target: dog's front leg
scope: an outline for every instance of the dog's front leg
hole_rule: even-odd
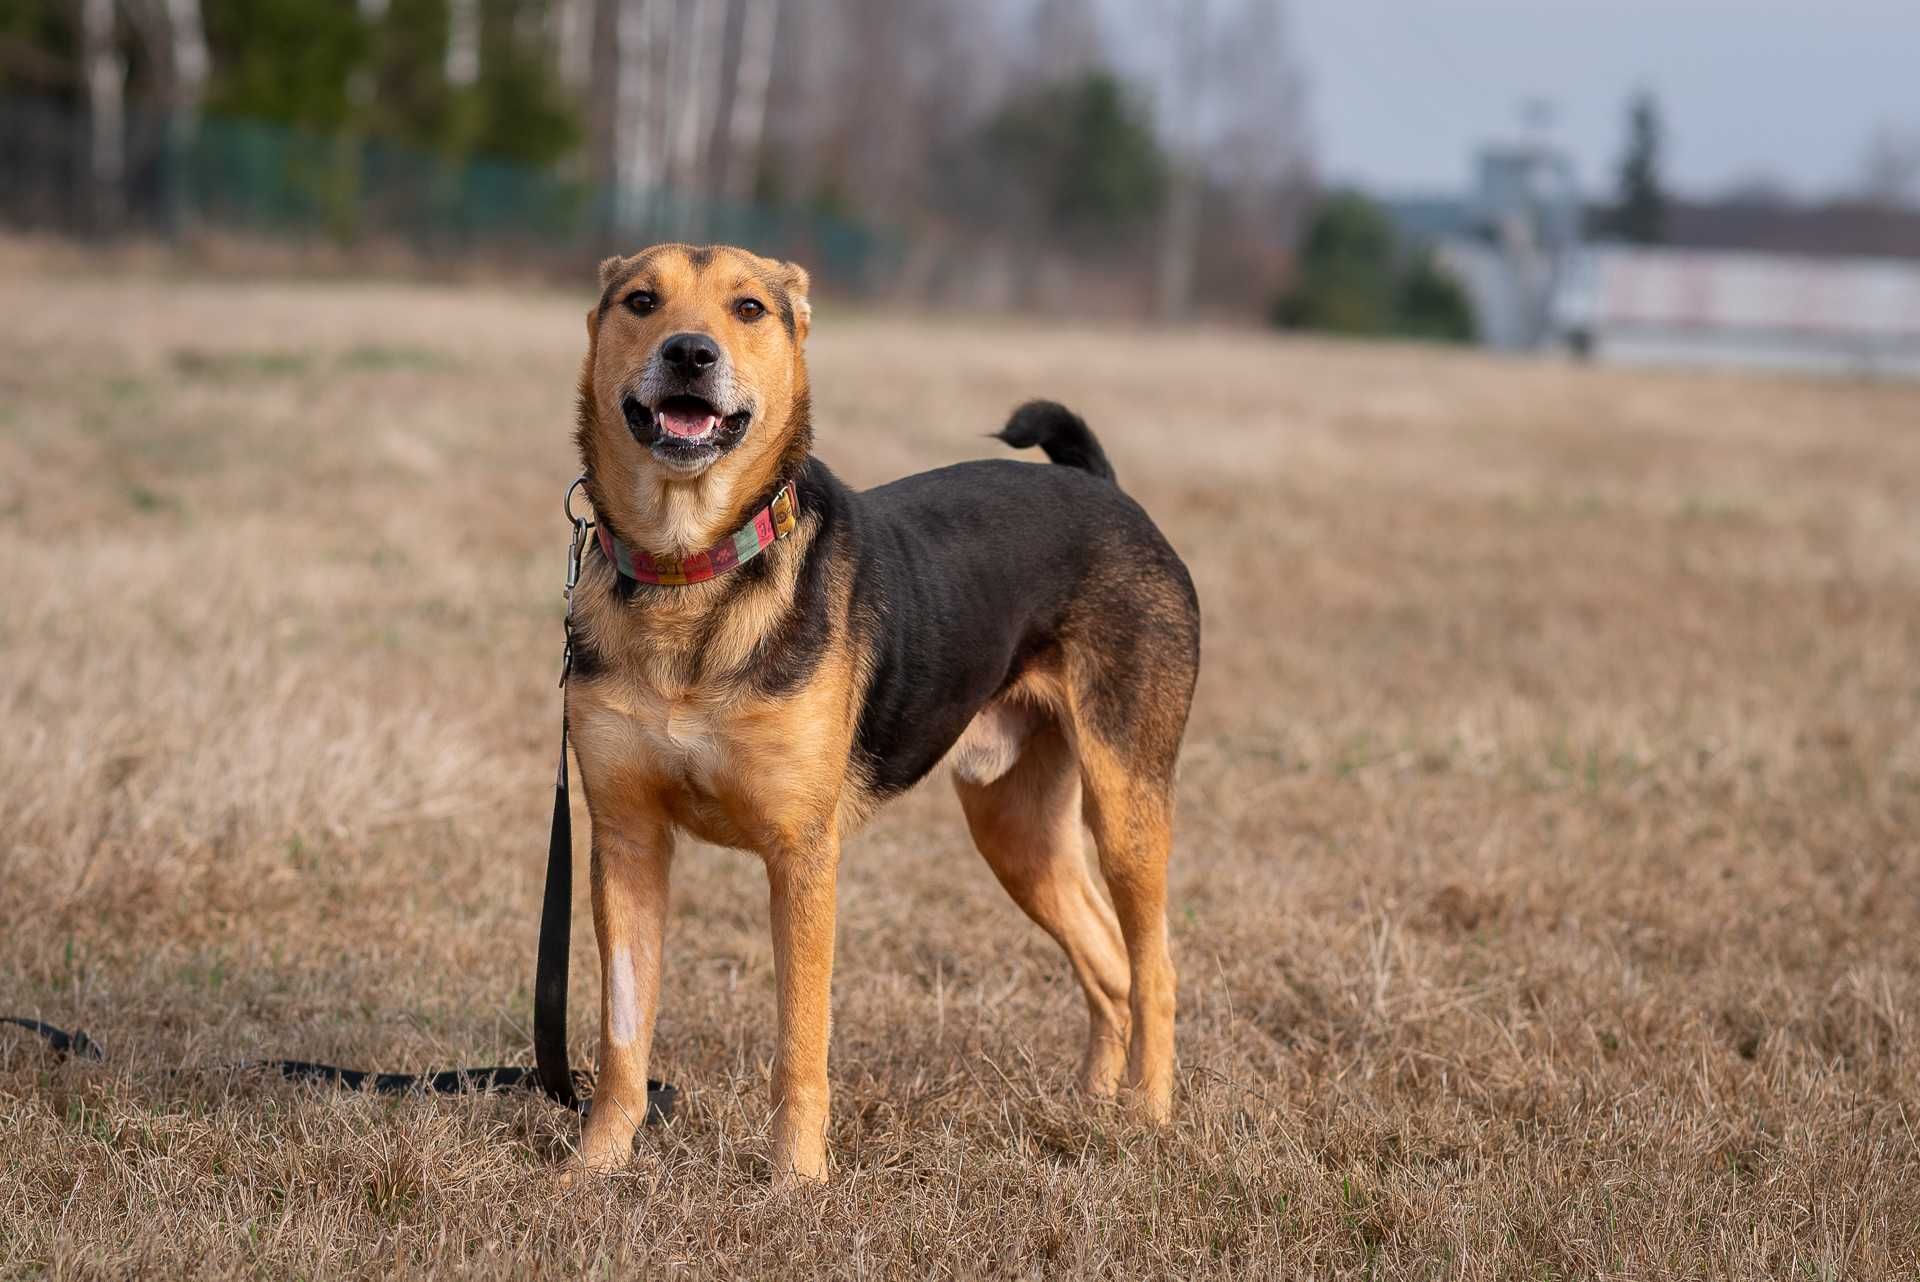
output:
[[[776,1186],[826,1180],[826,1131],[829,1109],[828,1054],[832,968],[835,932],[838,837],[830,832],[822,838],[769,854],[770,908],[778,1000],[777,1048],[772,1078],[774,1112],[772,1150]]]
[[[662,821],[616,827],[596,820],[592,840],[592,901],[602,978],[602,1014],[598,1073],[580,1148],[580,1162],[590,1170],[608,1172],[622,1168],[630,1158],[633,1136],[646,1117],[648,1064],[660,989],[663,938],[668,907],[672,830]]]

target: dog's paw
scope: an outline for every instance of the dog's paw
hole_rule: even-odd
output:
[[[1140,1083],[1127,1085],[1119,1097],[1129,1112],[1139,1120],[1157,1126],[1167,1126],[1173,1119],[1171,1083]]]
[[[793,1167],[775,1167],[771,1181],[773,1191],[788,1193],[797,1191],[824,1187],[829,1182],[824,1160],[819,1167],[805,1172]]]
[[[1112,1099],[1117,1095],[1126,1066],[1127,1048],[1124,1039],[1095,1036],[1089,1043],[1080,1065],[1078,1081],[1081,1090],[1089,1096],[1100,1099]]]
[[[777,1137],[772,1155],[773,1166],[772,1187],[784,1191],[824,1185],[829,1177],[824,1136],[800,1135],[787,1138],[784,1143]]]
[[[583,1136],[580,1146],[566,1165],[566,1176],[602,1177],[616,1173],[626,1168],[632,1160],[633,1144],[631,1135],[594,1135],[590,1127],[588,1133]]]

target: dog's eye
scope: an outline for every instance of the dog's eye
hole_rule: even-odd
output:
[[[637,315],[645,316],[655,310],[658,304],[657,296],[650,291],[640,290],[629,294],[624,301],[626,306]]]
[[[749,298],[740,300],[735,306],[735,311],[741,320],[750,322],[760,318],[766,311],[765,306],[757,300]]]

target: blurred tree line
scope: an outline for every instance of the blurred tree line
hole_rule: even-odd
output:
[[[663,191],[677,201],[790,206],[901,229],[903,288],[978,303],[1101,305],[1179,315],[1198,307],[1259,308],[1284,274],[1313,189],[1302,83],[1280,0],[226,0],[12,0],[0,9],[0,95],[61,104],[85,124],[84,171],[96,227],[112,228],[140,148],[183,147],[202,119],[241,120],[556,171],[609,194],[608,238],[638,232]],[[130,120],[161,119],[157,141]]]
[[[553,165],[570,155],[583,137],[578,108],[537,38],[546,7],[535,0],[391,0],[383,4],[317,3],[313,0],[202,0],[213,68],[205,108],[222,115],[267,120],[325,131],[347,130],[456,155],[475,154],[532,165]],[[465,53],[456,39],[473,42]]]
[[[1444,278],[1397,250],[1349,201],[1316,208],[1301,77],[1281,0],[13,0],[0,12],[0,94],[63,103],[86,128],[81,165],[88,220],[103,232],[125,220],[130,192],[155,188],[184,211],[188,149],[202,121],[268,122],[312,143],[300,165],[337,237],[367,231],[377,187],[410,184],[469,222],[489,216],[471,204],[513,205],[504,178],[490,186],[411,177],[393,157],[417,156],[416,171],[484,162],[497,179],[513,166],[555,176],[594,196],[596,250],[651,237],[752,239],[759,224],[714,211],[780,209],[899,233],[892,289],[954,304],[1187,315],[1197,309],[1258,314],[1290,280],[1295,284],[1276,314],[1288,325],[1452,336],[1460,328]],[[381,166],[324,147],[326,138],[388,149]],[[245,169],[257,161],[259,133],[217,167]],[[544,211],[561,198],[544,191],[520,203]]]

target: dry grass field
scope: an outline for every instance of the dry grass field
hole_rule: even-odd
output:
[[[762,872],[750,857],[698,848],[679,858],[656,1067],[686,1088],[679,1119],[643,1135],[625,1175],[564,1189],[554,1175],[577,1124],[533,1097],[386,1099],[294,1086],[216,1067],[255,1054],[401,1069],[524,1060],[553,750],[570,397],[590,282],[573,295],[350,283],[236,282],[55,264],[17,250],[0,275],[0,1007],[90,1029],[112,1053],[103,1067],[57,1063],[30,1037],[0,1032],[0,1276],[920,1276],[925,1277],[1914,1278],[1920,1265],[1920,388],[1576,369],[1414,349],[856,314],[824,305],[812,344],[820,453],[856,484],[1000,449],[982,438],[1021,397],[1051,394],[1086,412],[1134,492],[1191,562],[1205,608],[1205,666],[1184,757],[1171,929],[1182,980],[1178,1122],[1157,1133],[1069,1090],[1084,1010],[1062,959],[992,883],[940,778],[899,802],[849,846],[842,875],[831,1187],[776,1194],[764,1159],[773,990]],[[597,983],[583,889],[575,941],[574,1054],[590,1054]]]

